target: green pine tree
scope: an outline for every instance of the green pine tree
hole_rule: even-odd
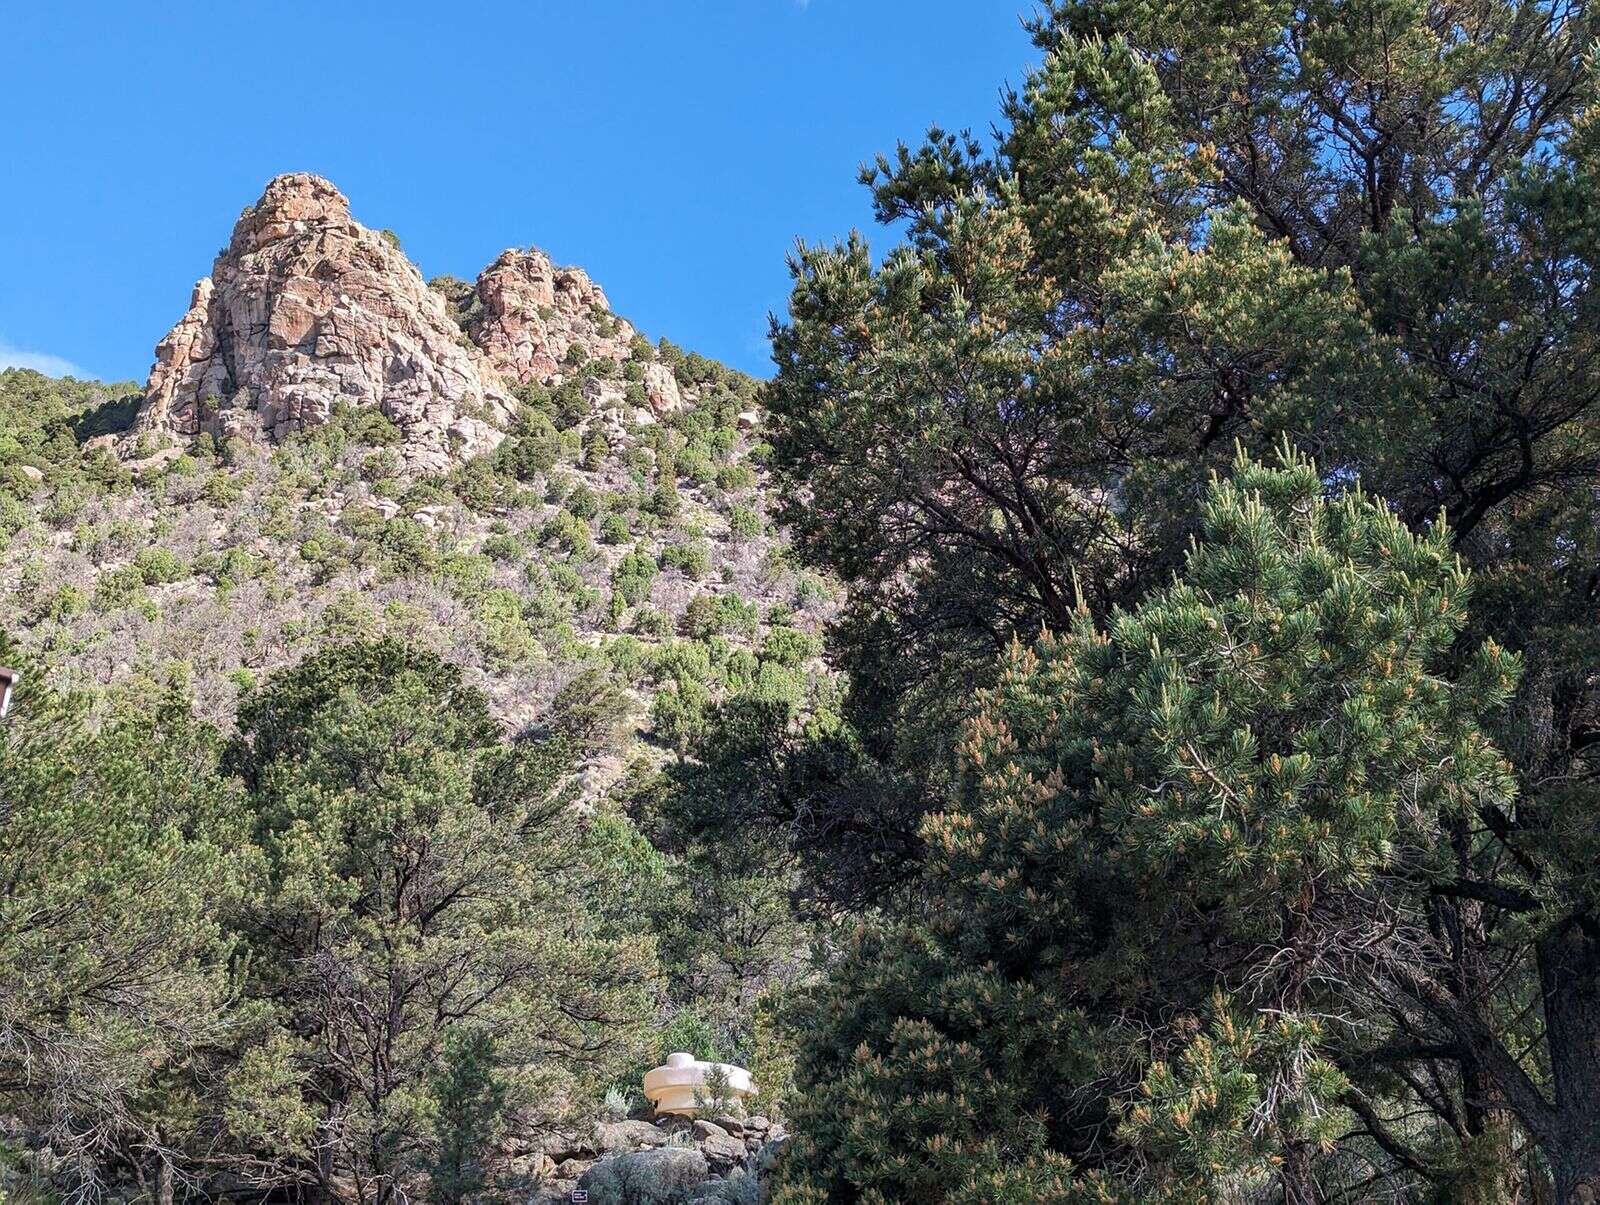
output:
[[[1515,688],[1518,660],[1490,642],[1459,652],[1470,592],[1444,526],[1414,536],[1383,503],[1355,492],[1329,501],[1313,464],[1287,453],[1277,468],[1243,460],[1209,491],[1200,535],[1176,582],[1102,625],[1080,611],[1068,633],[1013,648],[966,734],[963,791],[923,824],[927,869],[909,919],[864,933],[806,1016],[798,1149],[786,1175],[797,1199],[994,1200],[1002,1183],[1027,1185],[1026,1199],[1200,1199],[1224,1195],[1230,1185],[1306,1203],[1367,1173],[1396,1101],[1382,1053],[1416,1039],[1411,1027],[1458,983],[1456,946],[1437,926],[1437,902],[1478,890],[1472,863],[1495,843],[1475,822],[1481,808],[1513,806],[1515,780],[1480,724]],[[1445,1183],[1460,1171],[1449,1129],[1437,1121],[1407,1132],[1424,1171]]]
[[[431,1193],[429,1199],[436,1205],[464,1205],[491,1184],[487,1164],[502,1122],[506,1096],[505,1087],[496,1078],[493,1039],[482,1029],[452,1035],[447,1042],[443,1070],[435,1077],[434,1096],[437,1103],[436,1148],[428,1163]]]

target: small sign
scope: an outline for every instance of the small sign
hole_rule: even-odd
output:
[[[589,1195],[587,1190],[580,1188],[574,1188],[571,1193],[571,1198],[572,1205],[588,1205]]]

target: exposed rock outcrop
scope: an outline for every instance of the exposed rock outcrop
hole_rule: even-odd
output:
[[[574,348],[584,361],[609,360],[620,365],[637,357],[645,359],[642,382],[651,410],[659,416],[679,409],[684,403],[672,369],[654,358],[654,351],[635,347],[639,334],[629,322],[613,313],[604,292],[579,268],[557,268],[543,251],[508,249],[480,274],[475,287],[477,306],[466,328],[496,369],[518,384],[533,381],[548,384],[566,373]]]
[[[557,268],[542,251],[508,249],[478,276],[476,289],[482,310],[469,328],[474,340],[500,372],[518,382],[536,381],[547,382],[559,372],[571,348],[577,345],[586,359],[609,359],[620,364],[631,357],[631,345],[637,333],[627,321],[613,315],[603,291],[579,268]]]
[[[721,1203],[765,1199],[764,1188],[789,1141],[783,1126],[759,1115],[745,1118],[719,1117],[714,1122],[670,1115],[651,1123],[638,1120],[597,1124],[591,1137],[553,1136],[511,1159],[506,1170],[531,1182],[534,1189],[529,1205],[557,1205],[571,1200],[574,1189],[582,1189],[596,1205],[603,1201],[626,1205],[669,1201]]]
[[[203,433],[265,443],[327,422],[339,403],[379,409],[402,429],[404,458],[415,468],[437,469],[496,447],[516,413],[515,385],[535,381],[548,385],[566,379],[576,363],[606,360],[627,368],[638,422],[681,409],[685,401],[673,371],[627,321],[614,314],[603,291],[581,269],[557,267],[540,251],[505,251],[470,285],[447,277],[448,287],[429,287],[390,235],[369,229],[352,219],[347,199],[326,179],[299,172],[272,179],[260,200],[243,213],[210,275],[196,284],[187,312],[159,343],[135,430],[192,439]],[[609,381],[591,377],[596,411],[618,410],[626,390],[614,374]]]
[[[327,422],[337,402],[377,407],[401,428],[408,461],[432,469],[496,446],[516,404],[483,354],[464,340],[444,301],[389,238],[354,221],[345,197],[325,179],[298,172],[273,179],[257,204],[244,211],[209,277],[197,283],[188,312],[159,344],[136,428],[191,438],[203,432],[268,441]]]

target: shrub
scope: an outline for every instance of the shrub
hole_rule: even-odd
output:
[[[580,519],[586,520],[593,519],[599,511],[599,504],[595,494],[586,484],[580,482],[567,497],[566,506],[570,513]]]
[[[101,574],[96,581],[93,601],[96,610],[109,611],[134,605],[143,595],[144,579],[137,565],[127,565]]]
[[[796,586],[796,603],[802,608],[810,608],[826,602],[832,597],[827,586],[821,578],[811,572],[801,576]]]
[[[540,542],[548,545],[553,544],[572,554],[588,555],[592,550],[592,537],[588,524],[565,509],[560,509],[540,527]]]
[[[59,621],[86,611],[90,603],[89,597],[81,587],[68,583],[61,586],[40,600],[36,613],[39,617]]]
[[[693,599],[684,614],[681,625],[684,634],[696,639],[706,639],[717,634],[734,633],[753,638],[759,626],[759,617],[755,604],[745,602],[734,594],[707,595],[702,594]]]
[[[390,572],[403,576],[429,572],[437,562],[436,544],[430,532],[412,518],[396,517],[385,522],[378,536],[378,543],[386,565]]]
[[[178,556],[167,548],[157,545],[140,549],[133,562],[146,586],[178,581],[189,576],[189,569]]]
[[[578,749],[590,754],[615,750],[634,717],[634,701],[613,682],[605,669],[589,666],[563,686],[552,702],[549,729],[569,738]]]
[[[525,483],[547,473],[560,461],[560,442],[553,432],[548,435],[524,436],[510,436],[499,445],[492,457],[495,470]]]
[[[622,635],[603,643],[602,650],[613,672],[623,681],[632,684],[642,680],[647,660],[644,646],[634,636]]]
[[[669,522],[677,517],[681,511],[681,500],[675,480],[668,478],[659,482],[652,492],[649,504],[650,512]]]
[[[600,539],[605,543],[612,545],[626,543],[630,538],[631,534],[626,517],[614,511],[607,514],[602,521],[600,527]]]
[[[791,627],[774,627],[769,629],[760,651],[761,659],[789,667],[797,667],[820,652],[819,641],[813,636]]]
[[[749,541],[758,538],[762,531],[762,522],[756,511],[744,505],[735,505],[729,515],[729,530],[734,539],[740,541]]]
[[[685,450],[678,458],[678,472],[684,477],[702,486],[713,484],[717,478],[717,471],[710,458],[705,452],[697,448]]]
[[[650,710],[651,725],[657,738],[682,757],[695,748],[706,730],[712,698],[709,688],[701,682],[685,681],[659,690],[653,699]]]
[[[646,553],[635,551],[624,556],[613,572],[613,586],[621,597],[630,605],[640,605],[648,599],[654,581],[659,571],[656,561]]]
[[[756,482],[755,474],[747,465],[725,465],[718,468],[716,474],[716,483],[719,489],[731,493],[753,488]]]
[[[510,590],[497,589],[487,593],[477,606],[476,613],[482,632],[481,645],[486,655],[499,666],[508,667],[530,661],[539,651],[539,642],[523,615],[522,599]]]
[[[483,544],[483,553],[498,563],[519,564],[525,559],[526,551],[518,538],[508,534],[496,534],[488,537]]]
[[[398,477],[401,468],[398,455],[393,448],[385,447],[374,450],[363,459],[360,470],[361,478],[370,483]]]
[[[665,613],[649,607],[640,607],[635,613],[633,623],[634,630],[641,634],[665,640],[673,634],[675,625],[671,617]]]
[[[702,541],[696,540],[688,543],[669,546],[663,550],[661,559],[663,567],[677,569],[685,576],[693,580],[702,580],[709,571],[710,558],[708,546]]]

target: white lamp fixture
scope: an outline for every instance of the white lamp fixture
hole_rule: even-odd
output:
[[[669,1055],[665,1064],[647,1072],[643,1078],[644,1093],[658,1114],[679,1114],[692,1117],[697,1111],[695,1092],[698,1087],[704,1095],[707,1074],[719,1066],[727,1077],[727,1096],[731,1099],[742,1099],[757,1096],[757,1089],[749,1072],[742,1067],[696,1060],[692,1054],[678,1052]]]
[[[8,711],[14,686],[21,678],[20,672],[10,668],[0,666],[0,718],[4,717]]]

